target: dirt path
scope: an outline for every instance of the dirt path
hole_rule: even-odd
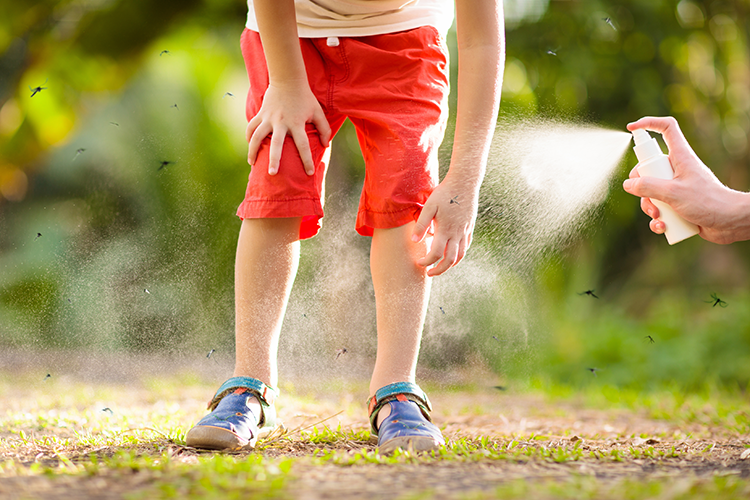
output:
[[[498,488],[552,482],[577,488],[589,481],[616,491],[620,484],[662,482],[678,493],[719,477],[750,481],[750,437],[705,418],[652,419],[643,411],[591,409],[574,400],[552,401],[540,396],[499,392],[490,387],[451,392],[431,391],[436,420],[452,443],[466,443],[468,451],[455,450],[442,459],[409,459],[387,464],[357,459],[358,454],[376,449],[374,443],[349,437],[366,428],[360,394],[367,386],[332,383],[329,390],[319,393],[288,388],[278,412],[290,428],[307,425],[336,414],[324,424],[329,430],[340,428],[339,438],[316,444],[298,438],[282,440],[257,452],[236,454],[237,459],[249,458],[259,453],[271,462],[295,456],[280,495],[300,499],[397,498],[423,495],[439,498],[492,495]],[[131,445],[86,444],[81,435],[153,422],[154,427],[165,428],[176,425],[185,429],[202,414],[210,384],[201,381],[129,382],[125,385],[80,380],[70,374],[51,382],[20,383],[29,374],[3,373],[0,379],[0,499],[119,498],[145,491],[159,481],[161,471],[143,467],[131,470],[98,470],[94,473],[72,475],[31,473],[35,464],[62,468],[61,462],[90,463],[92,455],[106,457],[128,448],[143,456],[159,457],[168,454],[174,463],[192,465],[207,454],[182,446],[156,434],[145,434]],[[338,452],[336,460],[321,461],[313,456],[322,452]],[[22,430],[30,442],[24,445],[18,431]],[[103,406],[113,409],[113,417],[102,411]]]

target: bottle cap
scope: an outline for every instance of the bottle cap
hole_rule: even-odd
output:
[[[641,129],[637,129],[632,132],[635,144],[633,149],[638,160],[642,162],[648,159],[656,156],[663,155],[663,153],[658,143],[646,130]]]

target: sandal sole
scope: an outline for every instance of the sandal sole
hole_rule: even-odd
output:
[[[186,445],[195,448],[213,450],[224,450],[235,451],[254,447],[249,441],[241,439],[239,436],[225,429],[211,426],[202,425],[191,428],[186,435]]]
[[[202,425],[191,428],[186,435],[186,446],[201,449],[236,451],[253,449],[255,444],[241,438],[234,433],[223,428],[211,426]],[[278,421],[277,426],[272,428],[268,427],[261,428],[258,433],[258,439],[267,437],[276,431],[282,434],[286,433],[286,428]]]
[[[414,452],[425,452],[439,449],[442,444],[435,439],[427,436],[404,436],[393,438],[380,445],[378,448],[378,453],[385,455],[391,454],[400,448],[405,451]]]

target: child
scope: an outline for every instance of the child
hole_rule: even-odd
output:
[[[444,36],[453,20],[452,0],[249,0],[248,23],[240,41],[250,81],[247,104],[250,175],[245,198],[237,213],[243,220],[239,237],[235,273],[236,323],[236,363],[234,376],[222,385],[208,406],[211,412],[186,434],[189,447],[233,450],[253,447],[259,437],[275,428],[274,400],[278,395],[276,357],[281,324],[298,263],[300,240],[317,234],[322,216],[323,182],[329,156],[329,141],[348,116],[356,128],[367,170],[356,223],[358,233],[371,237],[371,271],[376,300],[378,346],[368,408],[372,432],[378,436],[379,452],[386,454],[400,447],[428,451],[445,443],[440,431],[429,419],[430,401],[415,382],[416,363],[432,277],[442,274],[461,260],[470,244],[477,211],[478,195],[498,111],[504,58],[504,38],[501,0],[455,0],[459,53],[457,122],[450,169],[441,183],[437,185],[437,153],[446,125],[449,78]]]

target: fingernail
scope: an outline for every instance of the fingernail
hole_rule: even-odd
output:
[[[630,179],[626,179],[623,183],[623,188],[626,190],[630,189],[630,188],[632,184],[632,180]]]
[[[415,234],[413,234],[411,238],[412,241],[414,242],[418,242],[419,240],[419,236]]]

